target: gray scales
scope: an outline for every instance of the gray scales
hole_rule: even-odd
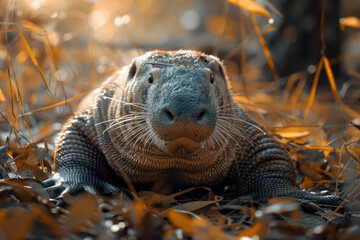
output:
[[[236,104],[232,97],[226,72],[222,63],[218,58],[195,51],[179,50],[181,51],[152,51],[134,59],[132,63],[113,75],[91,96],[92,104],[88,102],[78,114],[68,121],[58,139],[55,156],[57,175],[42,183],[52,196],[61,196],[66,193],[75,194],[85,191],[95,194],[105,194],[120,191],[124,185],[124,176],[137,186],[148,185],[164,180],[181,188],[193,186],[207,186],[218,189],[228,184],[234,185],[234,190],[239,199],[264,199],[274,197],[290,197],[302,203],[315,201],[320,204],[338,205],[342,202],[341,198],[331,195],[316,195],[300,190],[296,185],[296,174],[294,162],[280,144],[269,135]]]

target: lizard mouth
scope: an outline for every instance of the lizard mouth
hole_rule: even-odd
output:
[[[181,137],[173,140],[168,141],[165,143],[166,149],[170,154],[181,156],[191,154],[193,153],[201,147],[201,144],[190,139],[185,137]]]

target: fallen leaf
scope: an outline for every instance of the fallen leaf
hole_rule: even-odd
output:
[[[66,222],[64,222],[64,226],[66,230],[73,233],[77,233],[87,226],[89,222],[92,218],[97,212],[98,208],[98,205],[96,199],[92,196],[86,195],[88,194],[84,194],[75,200],[75,201],[70,207],[69,209],[69,213],[66,218]]]
[[[355,127],[360,130],[360,118],[355,118],[357,119],[353,119],[351,122],[351,124]]]
[[[262,237],[267,230],[268,226],[262,221],[258,221],[249,228],[243,231],[239,234],[238,233],[237,238],[247,237],[251,238],[257,235]]]

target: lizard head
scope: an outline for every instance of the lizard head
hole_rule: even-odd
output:
[[[129,101],[139,103],[138,107],[139,114],[145,117],[148,128],[141,141],[151,142],[169,154],[182,156],[193,153],[200,149],[222,147],[221,128],[219,130],[218,115],[225,105],[229,105],[232,102],[223,64],[215,57],[198,52],[181,50],[173,52],[152,51],[135,59],[130,66],[126,85]]]

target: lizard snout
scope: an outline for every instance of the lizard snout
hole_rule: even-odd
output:
[[[158,135],[162,140],[169,141],[181,138],[187,138],[195,142],[201,142],[207,139],[212,133],[215,127],[216,121],[216,115],[215,111],[211,105],[189,100],[186,96],[180,97],[178,96],[173,99],[172,103],[164,106],[157,112],[157,116],[152,121],[153,128]]]

